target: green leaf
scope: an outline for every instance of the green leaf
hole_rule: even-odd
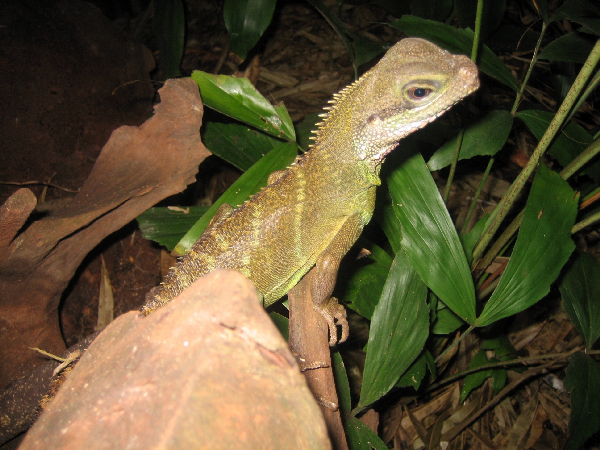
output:
[[[355,57],[354,64],[358,67],[372,60],[387,50],[389,46],[382,43],[370,40],[354,34],[353,38]]]
[[[513,120],[512,115],[507,111],[499,110],[495,110],[490,112],[481,120],[469,126],[465,130],[458,160],[469,159],[475,156],[484,155],[488,155],[493,156],[503,147],[511,131]],[[452,163],[456,146],[457,136],[455,138],[445,143],[441,148],[436,151],[427,164],[431,171],[442,169]]]
[[[181,0],[154,0],[154,10],[152,26],[158,43],[160,58],[160,64],[163,70],[164,79],[174,78],[180,76],[180,66],[184,48],[185,26],[185,17],[183,4]]]
[[[581,33],[574,32],[559,37],[547,45],[539,54],[538,59],[545,59],[553,61],[571,62],[584,64],[587,59],[596,41],[588,36]]]
[[[471,391],[481,386],[486,379],[492,376],[492,370],[488,369],[473,373],[466,376],[461,393],[460,402],[463,403]],[[471,360],[468,369],[475,369],[484,366],[490,363],[485,354],[484,350],[479,350]]]
[[[339,352],[333,350],[332,355],[332,364],[333,372],[338,398],[340,411],[343,419],[343,424],[350,450],[372,450],[373,448],[377,450],[387,450],[387,446],[382,442],[380,438],[367,427],[359,420],[350,416],[351,410],[351,395],[350,388],[344,364]]]
[[[473,41],[473,31],[466,29],[458,29],[438,22],[421,19],[409,15],[405,15],[400,19],[389,24],[401,30],[410,36],[424,38],[455,54],[461,54],[470,55]],[[478,65],[480,70],[517,91],[519,90],[519,86],[512,73],[506,66],[485,44],[480,50]]]
[[[295,160],[297,153],[297,146],[292,143],[283,143],[271,151],[263,158],[240,177],[210,208],[196,223],[181,240],[175,248],[175,252],[180,255],[185,254],[192,246],[204,230],[220,206],[224,203],[228,203],[235,207],[241,204],[251,195],[255,193],[267,184],[268,177],[274,170],[282,170],[288,167]]]
[[[592,0],[566,0],[560,8],[557,9],[551,20],[567,19],[585,26],[587,32],[593,32],[596,36],[600,36],[600,8],[597,2]]]
[[[432,334],[442,335],[451,333],[455,331],[465,323],[464,321],[459,318],[456,314],[449,309],[446,307],[437,311],[437,318],[432,328]]]
[[[386,444],[370,429],[362,422],[358,419],[354,417],[349,417],[346,422],[345,427],[349,448],[351,450],[389,450]]]
[[[421,155],[417,153],[388,176],[388,181],[394,212],[402,224],[402,245],[406,250],[411,263],[429,288],[462,319],[469,323],[475,320],[475,293],[470,271],[462,245],[436,185]]]
[[[548,149],[547,153],[557,159],[561,166],[565,167],[593,142],[593,137],[582,127],[574,122],[570,122],[564,127]],[[554,116],[554,114],[549,112],[536,110],[525,110],[514,115],[525,123],[538,140],[542,137]],[[596,184],[600,184],[600,162],[596,162],[588,165],[581,173],[589,176],[594,180]]]
[[[275,312],[271,312],[269,315],[271,319],[282,335],[285,340],[289,342],[289,319]]]
[[[245,125],[234,123],[206,122],[203,129],[202,140],[206,146],[214,155],[218,156],[241,170],[246,171],[269,151],[281,144],[280,141]]]
[[[522,311],[537,302],[547,294],[552,283],[556,280],[562,267],[568,259],[574,248],[571,233],[577,212],[578,196],[559,175],[541,164],[538,168],[525,210],[519,234],[509,262],[499,284],[486,304],[481,315],[475,322],[475,326],[486,326],[502,318],[510,316]]]
[[[189,229],[196,223],[196,221],[206,213],[209,207],[153,207],[143,213],[136,218],[142,234],[145,239],[154,241],[166,247],[169,251],[172,250]]]
[[[395,385],[402,374],[411,364],[421,351],[428,335],[428,307],[426,303],[427,289],[402,250],[396,256],[390,270],[381,298],[374,311],[371,324],[359,406],[366,406],[372,403],[388,392]]]
[[[563,307],[574,325],[584,339],[587,348],[591,349],[600,335],[600,265],[595,257],[589,253],[577,251],[572,256],[572,263],[565,273],[559,287],[563,301]]]
[[[338,397],[339,406],[342,417],[347,417],[352,408],[351,401],[351,393],[348,379],[344,363],[339,351],[333,349],[331,353],[333,374]]]
[[[341,266],[337,279],[346,280],[345,283],[337,283],[341,286],[336,286],[335,297],[343,299],[347,306],[366,318],[371,319],[374,310],[379,300],[392,263],[392,259],[389,254],[378,246],[361,238],[358,243],[358,245],[367,249],[370,253],[370,255],[352,261]]]
[[[422,381],[426,374],[427,367],[431,367],[432,361],[435,368],[435,363],[429,351],[424,351],[412,364],[404,373],[396,384],[396,387],[413,387],[416,392],[419,388]],[[435,376],[435,371],[431,373]]]
[[[512,360],[516,356],[517,352],[506,335],[504,335],[497,338],[485,339],[482,343],[482,349],[487,350],[494,350],[495,356],[502,361]]]
[[[402,224],[396,215],[392,206],[387,204],[383,209],[383,213],[380,224],[389,242],[393,252],[398,253],[402,248]]]
[[[576,353],[571,356],[564,381],[564,386],[569,390],[571,398],[571,412],[569,420],[569,436],[565,445],[564,450],[577,450],[584,444],[586,440],[600,429],[600,403],[595,395],[600,391],[600,367],[592,358],[582,353]]]
[[[472,258],[472,253],[482,234],[485,229],[485,226],[489,218],[490,214],[486,213],[475,225],[470,231],[460,236],[467,259],[467,260],[470,265]]]
[[[231,50],[242,59],[246,59],[247,54],[257,43],[271,22],[277,0],[225,0],[223,11],[225,24],[229,33],[229,42]]]
[[[282,113],[282,108],[274,108],[254,87],[248,79],[221,75],[214,75],[199,71],[194,71],[191,77],[199,86],[202,99],[205,105],[235,119],[257,128],[275,137],[285,139],[291,142],[295,141],[295,132],[288,113]]]

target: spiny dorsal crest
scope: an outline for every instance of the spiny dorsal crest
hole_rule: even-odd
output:
[[[348,85],[338,92],[333,94],[333,99],[328,101],[329,105],[324,107],[324,113],[318,114],[324,121],[314,124],[319,128],[312,130],[313,135],[308,138],[312,140],[317,140],[322,128],[327,124],[336,108],[357,89],[358,85],[370,76],[371,72],[367,72],[360,78],[349,85]],[[309,149],[313,147],[315,144],[310,144]]]

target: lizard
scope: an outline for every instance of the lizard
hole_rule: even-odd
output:
[[[253,282],[265,307],[280,299],[311,270],[316,271],[310,282],[313,306],[328,322],[331,346],[337,343],[337,325],[341,326],[341,343],[349,334],[345,309],[332,294],[341,260],[358,238],[374,212],[376,188],[381,182],[379,175],[382,162],[404,137],[429,123],[479,87],[477,66],[465,55],[454,55],[423,39],[407,38],[395,44],[374,67],[353,83],[338,92],[326,107],[314,136],[314,143],[286,169],[271,174],[265,187],[236,209],[226,203],[221,206],[205,230],[192,247],[169,272],[162,283],[148,292],[142,312],[144,316],[167,303],[198,278],[217,268],[238,270]]]

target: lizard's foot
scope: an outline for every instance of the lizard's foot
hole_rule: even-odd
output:
[[[345,307],[339,303],[335,297],[331,297],[324,305],[313,305],[313,308],[321,314],[327,322],[329,329],[329,345],[334,346],[337,342],[342,343],[349,337],[349,327],[347,319],[347,313]],[[337,339],[337,325],[340,325],[342,329],[342,334],[339,342]]]

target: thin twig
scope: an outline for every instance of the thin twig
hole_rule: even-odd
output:
[[[78,193],[79,191],[80,190],[75,190],[63,187],[52,183],[48,183],[40,181],[17,182],[4,181],[0,181],[0,184],[5,185],[25,186],[32,185],[41,185],[56,188],[67,192]]]

